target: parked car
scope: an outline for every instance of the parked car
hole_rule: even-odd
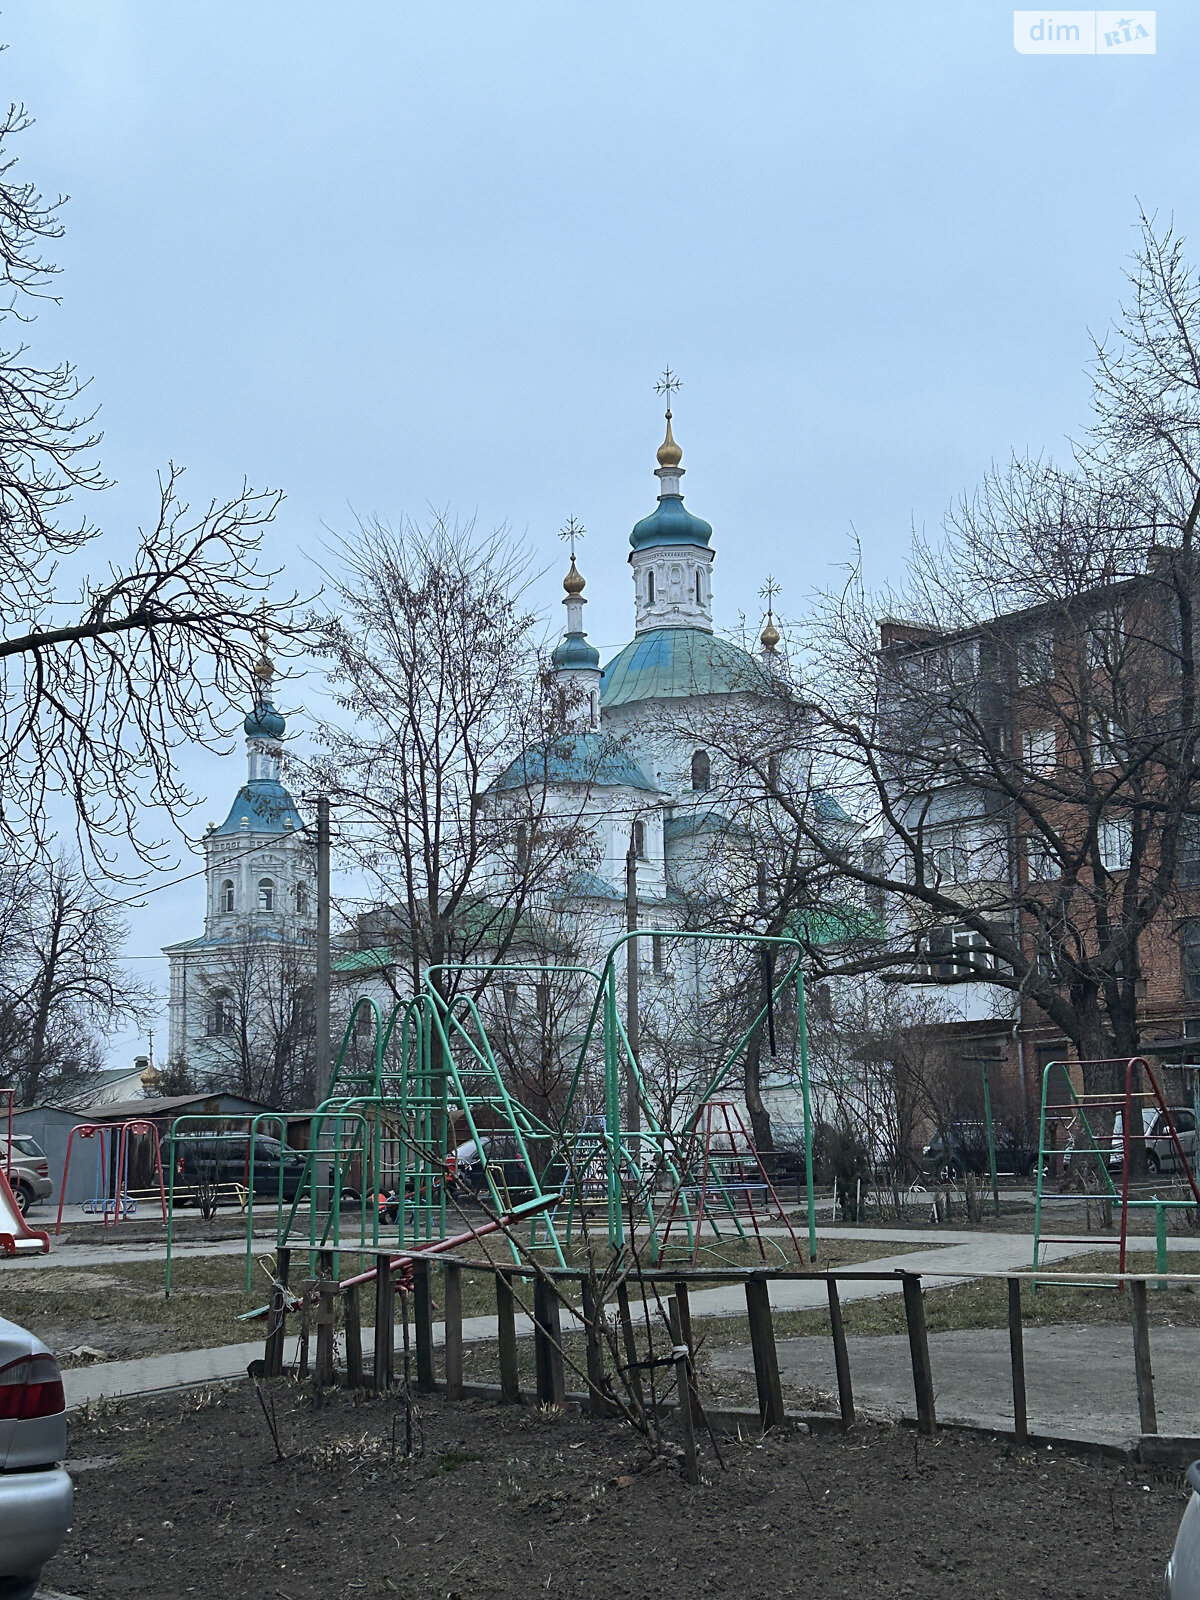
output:
[[[1164,1580],[1164,1600],[1200,1600],[1200,1461],[1196,1461],[1186,1470],[1185,1481],[1192,1491],[1184,1510],[1171,1557],[1168,1562]]]
[[[204,1188],[217,1191],[220,1197],[233,1201],[239,1189],[246,1190],[250,1180],[250,1140],[243,1134],[217,1135],[180,1138],[175,1147],[175,1192]],[[282,1193],[285,1200],[294,1199],[305,1171],[306,1153],[281,1144],[277,1138],[259,1135],[254,1142],[254,1196],[277,1197],[280,1192],[282,1166]]]
[[[33,1138],[23,1135],[14,1135],[12,1140],[11,1161],[7,1135],[0,1135],[0,1161],[9,1173],[9,1180],[21,1214],[26,1214],[32,1205],[48,1200],[53,1191],[53,1184],[49,1174],[48,1158]]]
[[[945,1135],[936,1134],[922,1152],[922,1168],[926,1177],[937,1183],[960,1183],[967,1172],[980,1176],[989,1175],[990,1171],[986,1124],[982,1121],[960,1120],[950,1124]],[[998,1126],[994,1130],[997,1174],[1026,1177],[1034,1170],[1037,1154],[1036,1146],[1018,1132]]]
[[[73,1513],[73,1485],[61,1463],[66,1454],[67,1427],[61,1374],[49,1350],[29,1332],[0,1317],[0,1597],[4,1600],[30,1600],[37,1588],[41,1570],[62,1544]]]
[[[1187,1107],[1171,1107],[1168,1115],[1155,1107],[1141,1107],[1145,1145],[1145,1163],[1147,1174],[1182,1171],[1179,1149],[1194,1170],[1197,1127],[1194,1109]],[[1114,1121],[1114,1129],[1109,1147],[1108,1164],[1111,1169],[1121,1170],[1124,1157],[1123,1114],[1117,1111]],[[1179,1146],[1178,1151],[1168,1129],[1172,1124]]]

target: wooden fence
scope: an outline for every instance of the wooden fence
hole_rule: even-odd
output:
[[[583,1405],[596,1414],[612,1414],[614,1393],[606,1379],[602,1294],[611,1289],[626,1359],[623,1370],[640,1383],[629,1289],[666,1289],[671,1355],[682,1362],[678,1376],[695,1374],[690,1291],[727,1284],[742,1285],[760,1421],[764,1432],[783,1422],[785,1414],[769,1284],[790,1281],[825,1283],[841,1428],[855,1423],[853,1384],[839,1285],[860,1282],[897,1284],[902,1294],[918,1430],[927,1436],[937,1430],[935,1388],[925,1315],[925,1279],[987,1279],[1006,1283],[1014,1438],[1022,1443],[1029,1438],[1021,1283],[1127,1287],[1132,1331],[1132,1355],[1142,1435],[1158,1432],[1150,1347],[1147,1283],[1197,1285],[1200,1275],[1054,1273],[1053,1268],[1021,1273],[939,1273],[862,1268],[814,1272],[785,1268],[641,1267],[610,1283],[578,1269],[549,1268],[530,1263],[495,1264],[446,1253],[435,1258],[443,1266],[444,1392],[452,1401],[465,1394],[462,1273],[492,1273],[494,1280],[499,1395],[506,1404],[520,1402],[516,1282],[532,1283],[533,1396],[539,1404],[560,1405],[568,1400],[563,1345],[563,1316],[585,1336]],[[297,1370],[308,1377],[310,1340],[316,1334],[312,1374],[318,1386],[335,1383],[335,1337],[339,1300],[345,1333],[347,1385],[385,1390],[394,1382],[397,1291],[411,1296],[416,1390],[427,1394],[436,1390],[431,1259],[375,1252],[376,1267],[342,1283],[333,1277],[333,1252],[321,1251],[316,1276],[307,1280],[300,1298]],[[267,1377],[283,1373],[291,1250],[281,1249],[263,1360]],[[373,1291],[375,1316],[372,1369],[365,1373],[361,1337],[360,1291]],[[569,1281],[579,1287],[578,1307],[559,1291]],[[405,1305],[403,1331],[408,1341],[408,1309]]]

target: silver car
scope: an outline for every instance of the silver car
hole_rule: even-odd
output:
[[[1196,1461],[1187,1469],[1186,1480],[1192,1491],[1182,1517],[1172,1555],[1168,1562],[1164,1582],[1164,1600],[1200,1600],[1200,1461]]]
[[[73,1508],[73,1485],[61,1462],[66,1453],[67,1425],[61,1374],[52,1355],[40,1341],[19,1326],[0,1317],[0,1600],[32,1600],[43,1565],[57,1552],[67,1532]]]

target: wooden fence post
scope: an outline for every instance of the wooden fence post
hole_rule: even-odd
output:
[[[373,1386],[376,1392],[383,1392],[391,1386],[393,1378],[394,1316],[391,1273],[391,1251],[383,1251],[376,1254]]]
[[[347,1384],[352,1389],[363,1388],[362,1340],[359,1285],[353,1284],[343,1291]]]
[[[1129,1281],[1131,1318],[1133,1329],[1134,1356],[1141,1432],[1145,1435],[1152,1435],[1158,1432],[1151,1360],[1148,1320],[1147,1286],[1144,1280]]]
[[[915,1393],[918,1431],[931,1436],[936,1430],[935,1404],[921,1281],[918,1274],[906,1272],[902,1274],[903,1293]]]
[[[1011,1277],[1007,1280],[1008,1318],[1013,1397],[1014,1433],[1017,1442],[1024,1443],[1028,1440],[1027,1404],[1023,1344],[1023,1334],[1020,1278]]]
[[[445,1337],[444,1348],[447,1399],[462,1400],[464,1389],[464,1368],[461,1267],[448,1262],[444,1266],[444,1306],[443,1310]]]
[[[497,1307],[498,1348],[501,1401],[506,1404],[516,1404],[520,1402],[518,1355],[515,1325],[515,1308],[511,1277],[503,1269],[495,1272],[495,1283]]]
[[[417,1364],[417,1389],[423,1393],[434,1393],[436,1388],[434,1371],[431,1282],[429,1261],[418,1256],[413,1258],[412,1265],[414,1285],[414,1316]]]
[[[534,1329],[535,1365],[538,1399],[540,1404],[559,1405],[565,1403],[565,1378],[561,1345],[559,1298],[552,1284],[539,1275],[534,1280]]]
[[[855,1421],[855,1412],[847,1343],[837,1281],[834,1277],[828,1276],[827,1285],[831,1329],[838,1389],[841,1424],[844,1431],[851,1428]]]
[[[316,1353],[314,1367],[314,1379],[319,1388],[331,1386],[335,1380],[334,1343],[336,1317],[335,1300],[337,1286],[333,1279],[333,1251],[323,1250],[318,1252],[318,1295]]]
[[[694,1379],[695,1369],[695,1348],[692,1335],[690,1311],[689,1286],[686,1279],[674,1283],[675,1298],[678,1306],[680,1326],[680,1341],[688,1347],[689,1357],[693,1379],[690,1392],[693,1426],[703,1425],[704,1419],[703,1411]]]
[[[582,1311],[585,1322],[586,1364],[589,1388],[586,1408],[594,1415],[606,1415],[611,1408],[604,1392],[604,1366],[601,1322],[603,1315],[603,1308],[595,1279],[590,1275],[584,1275],[581,1280],[581,1297]]]
[[[748,1319],[760,1416],[764,1433],[784,1421],[783,1399],[767,1281],[759,1277],[749,1277],[745,1283]]]
[[[677,1387],[678,1407],[683,1439],[685,1479],[689,1485],[697,1485],[700,1479],[692,1410],[692,1386],[690,1374],[690,1350],[683,1338],[679,1303],[674,1295],[668,1298],[668,1321],[673,1350]]]

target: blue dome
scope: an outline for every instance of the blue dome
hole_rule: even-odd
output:
[[[284,717],[268,699],[259,699],[244,720],[244,730],[248,738],[278,739],[282,737],[286,726]]]
[[[248,832],[258,834],[280,834],[304,830],[303,821],[290,794],[279,781],[271,779],[257,779],[249,782],[240,789],[223,824],[214,831],[214,835],[232,835]]]
[[[581,668],[598,669],[600,662],[599,651],[589,642],[583,633],[567,633],[555,648],[552,655],[552,663],[555,668]]]
[[[712,527],[708,522],[687,512],[681,496],[665,495],[660,498],[655,510],[636,524],[630,536],[630,544],[635,549],[666,545],[685,544],[707,547],[712,534]]]
[[[761,665],[744,649],[705,630],[690,628],[663,628],[640,633],[605,666],[601,680],[601,702],[607,708],[648,700],[745,692],[770,692],[770,679]]]
[[[560,783],[582,783],[605,787],[628,787],[657,793],[656,787],[620,745],[606,735],[592,731],[565,734],[545,744],[531,746],[518,757],[492,785],[492,789],[505,790]]]

